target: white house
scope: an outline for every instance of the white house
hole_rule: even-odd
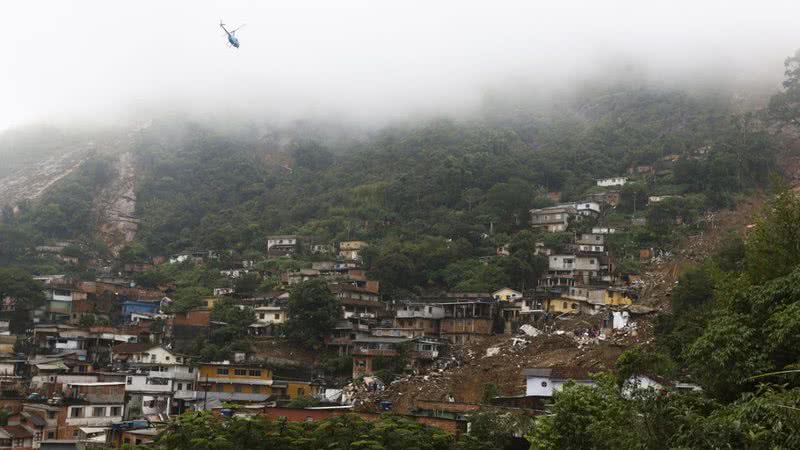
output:
[[[68,406],[67,412],[67,416],[65,420],[66,425],[71,426],[108,427],[113,423],[122,422],[123,410],[123,403],[113,403],[111,404],[96,404]]]
[[[542,229],[548,232],[563,232],[568,228],[570,218],[577,214],[574,204],[570,204],[530,210],[531,218],[531,224],[534,229]]]
[[[250,269],[227,269],[225,270],[220,270],[220,275],[232,279],[238,279],[250,273]]]
[[[276,256],[290,256],[296,252],[298,244],[298,237],[294,235],[275,235],[267,237],[267,251],[269,255]]]
[[[124,361],[130,364],[172,365],[180,364],[184,364],[185,359],[182,355],[176,354],[158,345],[150,343],[128,343],[126,344],[120,344],[112,347],[112,359],[118,361]]]
[[[593,228],[592,229],[592,234],[604,234],[602,235],[608,234],[612,234],[616,233],[616,229],[615,228],[603,227],[595,227]]]
[[[280,324],[286,322],[288,312],[285,307],[277,306],[262,306],[254,308],[256,323],[265,324]]]
[[[596,216],[600,215],[601,211],[601,207],[600,203],[592,201],[584,201],[582,202],[578,202],[574,204],[578,214],[584,216]]]
[[[125,394],[141,396],[142,404],[142,412],[145,416],[159,414],[169,414],[175,410],[174,405],[174,399],[194,399],[197,386],[198,372],[192,366],[172,365],[170,366],[152,367],[151,370],[126,376]]]
[[[567,255],[560,254],[556,255],[549,255],[549,270],[554,271],[571,271],[576,269],[575,261],[575,255]]]
[[[626,184],[629,179],[626,177],[614,177],[610,178],[601,179],[597,180],[597,186],[605,187],[614,186],[622,186]]]
[[[567,382],[572,381],[578,384],[593,386],[597,385],[594,381],[590,379],[588,370],[576,367],[554,367],[552,368],[537,368],[523,369],[523,375],[526,379],[526,396],[548,397],[552,397],[555,391],[560,391]]]
[[[492,297],[496,300],[505,301],[514,301],[523,297],[522,293],[509,288],[504,288],[499,290],[492,293]]]

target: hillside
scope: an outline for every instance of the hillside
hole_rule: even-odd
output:
[[[764,186],[777,148],[756,117],[735,115],[731,103],[721,96],[692,96],[684,91],[602,86],[588,91],[546,114],[512,116],[488,108],[484,119],[465,121],[441,120],[423,124],[392,127],[366,134],[327,124],[316,126],[304,122],[282,127],[267,125],[215,127],[168,117],[114,135],[107,132],[93,146],[110,163],[111,178],[85,183],[65,196],[84,196],[93,207],[57,205],[64,217],[80,216],[82,224],[57,228],[36,220],[47,199],[17,218],[18,230],[40,244],[53,239],[83,239],[97,252],[122,253],[129,262],[182,251],[225,250],[248,259],[263,253],[267,234],[291,233],[304,236],[311,245],[358,239],[371,242],[364,259],[389,296],[435,289],[489,290],[506,284],[520,289],[533,284],[536,261],[523,256],[484,267],[477,259],[491,255],[499,245],[526,246],[529,209],[553,204],[553,200],[574,201],[596,191],[597,178],[622,175],[637,167],[660,167],[656,174],[634,177],[638,182],[621,191],[621,204],[600,219],[600,223],[631,230],[619,238],[618,258],[635,271],[638,247],[668,248],[684,231],[663,225],[666,217],[652,216],[649,226],[629,228],[630,217],[645,217],[653,212],[642,207],[650,194],[680,196],[669,204],[669,214],[682,214],[688,227],[713,210],[733,205],[736,194]],[[44,181],[47,177],[34,177],[57,196],[69,186],[68,170],[60,170],[63,182]],[[663,164],[671,154],[684,157],[676,164]],[[701,149],[714,149],[698,158]]]

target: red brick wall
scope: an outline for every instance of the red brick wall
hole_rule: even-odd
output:
[[[210,318],[211,310],[197,310],[195,311],[190,311],[184,314],[176,314],[172,320],[173,325],[207,326],[210,324]]]

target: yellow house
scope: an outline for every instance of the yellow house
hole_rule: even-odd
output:
[[[203,304],[203,306],[209,309],[213,309],[214,305],[221,300],[223,300],[223,298],[219,297],[208,297],[203,299],[204,306]]]
[[[215,363],[202,363],[199,369],[199,382],[208,398],[216,398],[223,400],[263,401],[272,394],[273,374],[271,370],[263,367],[243,364]]]
[[[301,381],[287,381],[286,395],[291,399],[294,399],[300,397],[315,397],[322,393],[320,385],[309,382]]]
[[[273,379],[274,374],[270,369],[260,366],[249,364],[211,363],[201,363],[199,370],[199,385],[203,387],[203,391],[200,395],[227,401],[265,401],[269,396],[283,398],[312,397],[320,395],[322,390],[321,385],[305,381]]]
[[[504,288],[499,290],[492,293],[492,298],[499,301],[514,301],[523,297],[522,293],[518,291],[508,288]]]
[[[627,295],[627,294],[624,290],[616,289],[606,289],[604,296],[603,301],[605,305],[616,306],[621,306],[630,305],[633,303],[633,299]]]
[[[549,299],[547,303],[547,311],[551,313],[577,313],[586,307],[582,304],[587,303],[585,300],[573,299],[560,297],[558,298]]]

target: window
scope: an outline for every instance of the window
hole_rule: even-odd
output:
[[[260,313],[259,316],[260,319],[265,319],[265,313]]]
[[[83,417],[83,408],[79,407],[76,407],[71,409],[70,413],[70,417],[73,418],[78,418]]]
[[[249,373],[250,376],[254,376],[259,377],[261,376],[261,370],[250,370]]]
[[[193,373],[194,368],[193,367],[189,367],[188,370],[189,373]]]
[[[279,320],[280,318],[280,314],[274,314],[274,318],[275,320]]]
[[[47,413],[47,417],[48,419],[52,419],[56,418],[56,412],[54,411],[48,411]]]
[[[127,377],[127,385],[132,385],[132,377]]]
[[[48,431],[47,434],[47,439],[55,439],[55,432],[53,431]]]
[[[563,302],[562,308],[563,307],[565,310],[567,307],[567,302]]]
[[[150,358],[152,362],[155,362],[156,360],[156,355],[154,354],[149,356],[151,357]]]
[[[121,416],[121,407],[117,406],[112,406],[110,409],[110,416],[115,417]]]
[[[547,387],[548,383],[546,381],[542,381],[541,384],[542,387]]]
[[[234,371],[235,375],[240,376],[246,376],[247,374],[247,370],[245,369],[235,369]]]
[[[238,384],[235,384],[234,387],[234,391],[238,393],[241,393],[242,391],[242,385]]]
[[[217,374],[220,375],[228,375],[229,371],[227,368],[218,368],[217,370]]]
[[[223,385],[221,384],[216,384],[216,391],[219,392],[223,392]]]
[[[186,386],[186,390],[192,390],[192,383],[187,383]]]
[[[170,361],[170,356],[167,356],[165,357],[166,361]]]
[[[92,417],[103,417],[105,414],[105,407],[93,407],[92,410]]]
[[[74,430],[73,431],[73,435],[72,433],[73,438],[77,438],[78,436],[79,431],[80,430],[76,429]]]
[[[571,306],[572,309],[577,309],[577,305],[574,303],[572,303]]]
[[[178,383],[177,386],[177,390],[183,390],[183,385],[182,383]]]
[[[305,392],[304,388],[298,388],[297,393],[298,396],[305,396]]]

